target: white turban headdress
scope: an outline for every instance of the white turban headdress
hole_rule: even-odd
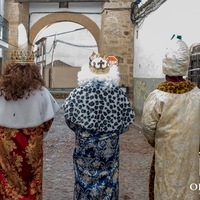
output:
[[[189,49],[185,42],[180,39],[175,39],[171,40],[169,45],[166,50],[165,56],[162,61],[163,73],[169,76],[183,76],[187,74],[188,66],[189,68],[190,58]]]

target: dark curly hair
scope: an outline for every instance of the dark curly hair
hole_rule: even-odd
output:
[[[7,64],[4,68],[3,74],[0,80],[0,96],[2,96],[7,100],[16,100],[24,98],[22,97],[26,97],[30,96],[31,92],[40,88],[45,85],[44,81],[40,73],[40,67],[33,63],[9,63],[11,64]]]

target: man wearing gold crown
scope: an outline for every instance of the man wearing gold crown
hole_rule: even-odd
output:
[[[89,65],[84,65],[78,75],[78,81],[79,87],[73,90],[63,104],[64,114],[66,122],[70,128],[74,131],[76,135],[74,152],[73,156],[74,162],[75,180],[74,199],[79,200],[117,200],[119,197],[118,172],[119,174],[119,135],[123,133],[134,120],[134,113],[126,96],[122,90],[118,87],[120,81],[117,63],[117,59],[113,59],[113,55],[111,61],[105,57],[101,57],[100,55],[92,54],[89,61]]]
[[[40,74],[40,70],[38,66],[34,64],[33,59],[29,60],[25,55],[21,61],[21,57],[12,57],[14,62],[6,65],[4,69],[3,75],[0,80],[0,200],[42,200],[42,180],[43,158],[43,150],[42,145],[43,137],[43,133],[48,131],[53,121],[54,116],[59,109],[58,105],[47,89],[44,86],[44,82]]]

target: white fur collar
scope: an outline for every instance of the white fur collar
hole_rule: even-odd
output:
[[[47,89],[43,87],[42,89],[33,92],[28,98],[24,98],[16,101],[11,100],[7,101],[1,95],[0,100],[0,125],[3,126],[11,128],[23,128],[34,127],[39,125],[46,121],[47,121],[54,117],[56,112],[59,110],[59,106],[55,100]]]

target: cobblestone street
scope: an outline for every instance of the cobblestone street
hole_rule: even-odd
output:
[[[52,126],[50,131],[44,138],[44,159],[43,192],[43,200],[73,200],[73,185],[74,181],[73,166],[73,162],[72,158],[74,143],[74,133],[65,125],[64,119],[63,110],[61,109],[55,118]],[[125,133],[120,136],[120,176],[119,180],[120,186],[120,200],[148,200],[148,176],[153,150],[150,146],[146,141],[144,137],[141,133],[139,128],[134,125],[130,127],[129,131]],[[61,99],[56,100],[61,104],[64,101]]]

